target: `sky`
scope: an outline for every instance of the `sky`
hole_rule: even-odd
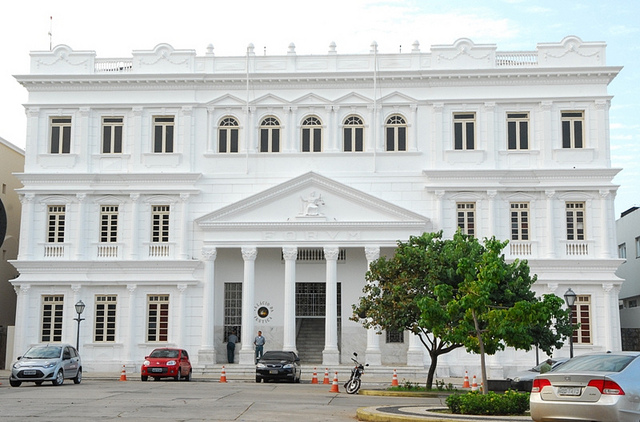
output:
[[[27,91],[18,84],[13,75],[29,74],[29,51],[48,51],[51,45],[65,44],[75,50],[93,50],[99,58],[130,58],[133,50],[150,50],[160,43],[167,43],[178,49],[192,49],[202,56],[211,43],[217,56],[240,56],[245,54],[247,45],[253,43],[257,54],[285,55],[290,42],[295,44],[297,54],[326,54],[332,41],[336,43],[338,53],[368,53],[371,43],[376,40],[379,53],[409,52],[414,41],[419,41],[422,52],[428,52],[431,45],[451,44],[460,38],[468,38],[478,44],[496,44],[499,51],[534,51],[537,43],[557,42],[572,34],[586,41],[602,41],[607,43],[607,65],[625,67],[609,86],[609,94],[614,96],[610,111],[612,167],[622,169],[613,182],[620,185],[616,198],[616,218],[623,210],[640,205],[640,120],[637,113],[640,109],[640,0],[325,0],[321,2],[298,0],[232,0],[182,1],[114,0],[89,6],[86,0],[30,0],[11,2],[11,9],[5,8],[0,16],[0,137],[21,148],[25,147],[26,123],[23,104],[27,102]]]

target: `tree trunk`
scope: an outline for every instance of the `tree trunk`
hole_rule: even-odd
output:
[[[478,337],[478,341],[481,361],[481,367],[482,389],[482,393],[487,395],[488,390],[488,386],[486,373],[485,354],[484,345],[481,334],[481,330],[480,330],[475,311],[472,309],[472,314],[476,331]]]
[[[437,366],[437,362],[439,354],[435,352],[430,350],[431,363],[430,364],[427,377],[426,386],[427,389],[431,389],[432,387],[434,377]]]

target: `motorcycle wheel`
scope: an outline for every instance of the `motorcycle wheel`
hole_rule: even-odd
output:
[[[359,379],[351,379],[347,384],[345,388],[346,388],[346,392],[349,394],[353,394],[357,393],[360,388],[361,384],[361,380]]]

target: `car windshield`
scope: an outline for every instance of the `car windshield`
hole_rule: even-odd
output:
[[[34,347],[30,349],[24,354],[23,358],[38,359],[44,359],[59,358],[61,353],[62,347],[56,346],[41,346],[39,347]]]
[[[155,349],[150,355],[150,357],[157,358],[177,358],[179,354],[179,351],[175,350],[163,349]]]
[[[267,352],[263,355],[262,359],[267,360],[293,360],[293,358],[292,354],[284,352]]]
[[[607,354],[601,355],[585,355],[574,358],[557,367],[553,372],[575,372],[586,371],[609,372],[620,372],[636,357],[634,356]]]

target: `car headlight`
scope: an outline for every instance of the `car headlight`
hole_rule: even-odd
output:
[[[520,381],[520,377],[517,377],[513,378],[513,381],[518,382]]]
[[[266,367],[266,365],[262,363],[258,363],[257,366],[257,368],[261,368],[262,369]]]
[[[285,364],[283,367],[283,369],[289,369],[293,368],[293,365],[291,364]]]
[[[16,362],[15,364],[14,362],[13,368],[15,369],[19,369],[22,365],[22,363],[20,362]]]
[[[56,366],[56,362],[54,362],[46,361],[43,365],[44,368],[51,368],[55,366]]]
[[[168,366],[172,366],[176,365],[176,361],[174,360],[170,360],[172,361],[168,361],[167,364]]]
[[[148,366],[150,365],[150,361],[149,360],[145,360],[143,363],[144,366]]]

